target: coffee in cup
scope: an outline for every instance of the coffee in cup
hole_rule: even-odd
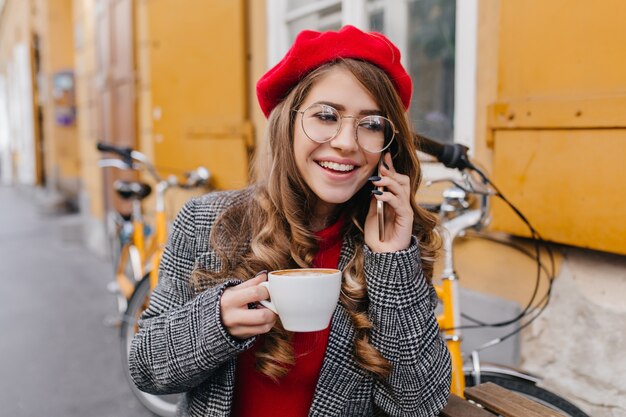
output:
[[[342,272],[337,269],[315,268],[303,268],[272,271],[268,275],[268,281],[259,284],[266,287],[270,295],[270,300],[261,300],[261,304],[278,314],[285,329],[290,331],[303,332],[319,331],[328,327],[339,298],[341,284]]]

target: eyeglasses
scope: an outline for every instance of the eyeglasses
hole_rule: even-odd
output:
[[[300,110],[294,109],[294,111],[301,114],[301,125],[304,132],[307,137],[314,142],[323,143],[327,142],[335,138],[340,131],[342,124],[342,120],[346,118],[355,119],[355,137],[357,142],[362,149],[369,153],[380,153],[387,149],[393,141],[397,131],[392,121],[380,115],[370,115],[360,118],[355,116],[347,115],[342,116],[336,108],[326,104],[315,103],[304,110]]]

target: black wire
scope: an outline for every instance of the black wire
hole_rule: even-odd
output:
[[[520,313],[516,316],[514,318],[499,322],[493,323],[486,323],[462,314],[465,317],[478,324],[472,325],[463,325],[450,328],[442,329],[448,331],[452,330],[471,329],[490,327],[503,327],[514,323],[520,320],[529,314],[530,314],[531,308],[535,300],[538,290],[540,279],[541,267],[539,267],[534,289],[533,294],[528,303]]]
[[[531,258],[535,258],[535,254],[531,252],[523,246],[514,242],[478,231],[469,231],[469,233],[466,233],[465,237],[473,237],[490,241],[499,244],[508,246],[518,251]],[[542,269],[546,276],[549,276],[550,273],[544,263],[542,261]]]
[[[492,187],[496,193],[495,195],[507,204],[518,216],[523,221],[530,231],[535,249],[535,254],[534,258],[537,263],[537,275],[534,288],[533,293],[528,303],[520,313],[515,317],[511,319],[494,323],[484,323],[465,314],[460,315],[477,324],[459,326],[442,330],[447,331],[465,329],[472,329],[490,327],[503,327],[518,322],[533,313],[537,313],[525,323],[516,329],[502,337],[498,339],[501,342],[516,334],[535,320],[545,309],[549,303],[552,290],[552,286],[555,276],[555,267],[554,256],[551,248],[516,206],[507,199],[493,182],[478,168],[468,160],[468,168],[477,173],[482,179],[484,183]],[[537,296],[541,278],[542,269],[546,273],[548,281],[548,288],[545,294],[533,308],[533,305]],[[550,258],[550,270],[549,272],[541,260],[541,248],[544,247]]]
[[[491,241],[500,244],[508,246],[515,249],[529,257],[533,259],[534,254],[526,249],[526,248],[513,242],[508,241],[491,236],[478,232],[473,232],[470,236],[474,235],[474,237]],[[486,323],[479,320],[464,313],[462,313],[461,316],[469,321],[481,325],[478,327],[498,327],[496,326],[492,326],[493,323]],[[549,277],[550,273],[545,265],[542,261],[541,268],[545,276]],[[545,302],[548,297],[548,291],[543,297],[536,305],[541,305]],[[534,310],[529,310],[529,314],[537,310],[536,309],[532,309]]]
[[[526,322],[504,336],[498,338],[491,342],[489,342],[475,349],[475,352],[478,352],[487,348],[489,348],[503,342],[516,334],[520,332],[527,327],[536,319],[541,315],[549,303],[551,291],[551,287],[550,286],[544,298],[547,302],[537,310],[535,315]]]

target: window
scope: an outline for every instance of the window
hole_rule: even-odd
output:
[[[300,31],[305,29],[320,30],[336,30],[345,24],[352,24],[365,30],[377,31],[385,34],[401,49],[404,64],[414,80],[414,88],[410,111],[412,122],[417,132],[439,140],[452,141],[454,137],[455,99],[455,49],[457,0],[318,0],[314,1],[296,0],[268,0],[268,10],[270,37],[275,42],[268,48],[270,52],[269,63],[275,63],[281,58]]]
[[[306,29],[322,31],[333,30],[338,30],[342,25],[342,17],[341,15],[342,5],[340,0],[326,1],[328,0],[318,0],[314,1],[306,0],[288,0],[287,7],[286,21],[289,39],[288,44],[291,45],[299,32]]]
[[[455,70],[455,0],[409,0],[408,15],[409,22],[407,35],[408,53],[408,69],[411,74],[414,84],[414,91],[411,106],[411,118],[417,131],[435,139],[451,141],[453,137]]]

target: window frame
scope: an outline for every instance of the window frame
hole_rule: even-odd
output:
[[[288,27],[289,23],[308,14],[341,4],[341,26],[349,24],[362,28],[368,29],[368,10],[383,6],[385,11],[384,19],[385,27],[389,29],[386,34],[399,48],[403,57],[403,66],[408,55],[407,33],[408,23],[403,17],[407,15],[408,0],[378,1],[371,3],[366,0],[320,0],[291,11],[287,10],[287,0],[267,0],[267,12],[268,42],[267,55],[268,68],[274,66],[288,50],[290,45]],[[474,150],[476,130],[476,76],[478,13],[478,0],[456,0],[455,95],[454,99],[453,140]]]

